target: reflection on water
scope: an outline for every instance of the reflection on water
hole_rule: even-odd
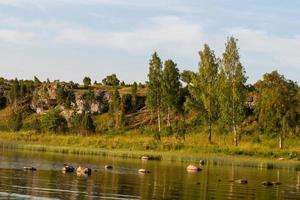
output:
[[[17,152],[1,151],[0,154],[0,199],[40,199],[44,200],[52,199],[109,199],[273,199],[300,199],[300,188],[294,187],[300,183],[300,173],[295,172],[295,165],[288,164],[283,168],[273,168],[271,169],[255,167],[245,162],[233,163],[226,163],[216,160],[208,162],[200,173],[187,173],[185,169],[188,163],[153,161],[147,161],[113,158],[94,156],[81,156],[41,153]],[[92,168],[93,170],[91,177],[79,177],[74,173],[68,174],[64,174],[60,171],[64,163],[69,163],[75,166],[82,164]],[[260,184],[265,180],[282,182],[280,186],[265,187]],[[152,172],[149,174],[141,175],[136,171],[140,168],[146,168]],[[243,178],[248,179],[248,184],[240,184],[230,181]],[[35,172],[22,170],[24,166],[33,166],[39,169]],[[106,163],[114,166],[113,170],[105,170]]]

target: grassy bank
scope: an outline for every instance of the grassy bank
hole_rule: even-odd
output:
[[[193,133],[187,134],[184,141],[171,136],[162,137],[160,143],[153,139],[154,136],[142,134],[137,130],[121,134],[109,135],[110,134],[89,136],[56,134],[38,134],[30,132],[20,132],[16,133],[8,132],[0,132],[0,148],[11,149],[20,149],[36,151],[53,152],[79,154],[102,155],[107,155],[137,158],[143,155],[149,155],[156,159],[169,160],[174,160],[189,159],[193,158],[198,159],[204,154],[225,155],[234,156],[238,155],[245,156],[249,156],[259,158],[277,158],[282,157],[286,159],[300,160],[300,138],[290,138],[285,140],[285,148],[281,150],[277,148],[277,139],[264,136],[257,138],[246,136],[243,137],[238,147],[232,146],[232,136],[215,135],[213,138],[213,144],[207,144],[207,138],[205,134]]]

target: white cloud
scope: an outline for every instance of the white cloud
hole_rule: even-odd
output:
[[[163,49],[168,51],[187,54],[198,50],[203,35],[201,26],[193,23],[190,23],[174,16],[166,16],[162,17],[158,17],[150,19],[150,23],[145,22],[145,26],[137,27],[129,31],[103,32],[99,32],[91,29],[82,27],[72,28],[68,28],[61,30],[56,39],[57,42],[72,43],[76,43],[86,45],[93,45],[104,46],[112,48],[115,48],[127,51],[133,51],[137,52],[152,49],[156,50]]]
[[[300,35],[290,36],[291,37],[278,36],[270,35],[264,31],[248,29],[238,28],[233,28],[231,29],[227,29],[227,33],[234,36],[239,39],[239,44],[242,50],[246,53],[255,53],[262,54],[266,55],[266,59],[268,59],[274,63],[279,66],[290,67],[300,69],[300,51],[298,51],[300,48]]]
[[[0,43],[20,44],[34,44],[37,37],[37,36],[35,33],[31,32],[26,32],[22,31],[22,32],[14,30],[4,29],[0,29]]]

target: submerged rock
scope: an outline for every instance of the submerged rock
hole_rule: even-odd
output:
[[[263,181],[262,184],[264,186],[273,186],[280,185],[280,182],[268,181]]]

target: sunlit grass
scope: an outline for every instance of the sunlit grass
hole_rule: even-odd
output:
[[[4,148],[23,149],[39,151],[44,151],[65,153],[101,155],[107,153],[127,157],[138,157],[144,154],[152,155],[164,159],[176,156],[191,155],[197,156],[203,154],[228,155],[237,155],[273,158],[283,157],[287,159],[300,159],[300,142],[299,138],[289,138],[285,140],[285,148],[281,150],[277,148],[277,139],[266,136],[261,136],[259,142],[253,142],[253,136],[243,136],[238,147],[233,146],[232,135],[213,135],[213,144],[208,144],[206,134],[200,133],[191,133],[186,135],[185,140],[176,138],[175,136],[161,137],[161,141],[156,141],[151,134],[141,134],[137,129],[119,134],[110,134],[83,136],[76,134],[52,134],[48,133],[38,134],[28,131],[24,131],[16,133],[10,132],[0,132],[0,145]]]

